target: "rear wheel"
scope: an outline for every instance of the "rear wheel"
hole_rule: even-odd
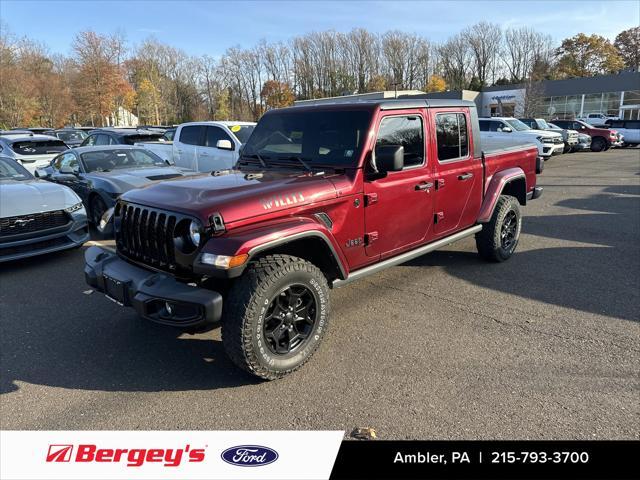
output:
[[[509,196],[500,196],[496,205],[491,219],[476,236],[476,244],[479,254],[486,260],[497,262],[501,262],[510,258],[514,252],[518,243],[521,230],[521,214],[518,201],[515,197]]]
[[[597,137],[592,140],[591,147],[591,151],[595,152],[599,152],[607,149],[607,144],[603,137]]]
[[[327,328],[329,312],[329,290],[326,278],[318,268],[301,258],[280,254],[266,256],[251,264],[230,290],[224,308],[222,322],[222,336],[224,348],[231,359],[237,366],[263,379],[271,380],[283,377],[301,367],[315,352]]]
[[[106,211],[107,207],[105,203],[100,196],[95,195],[91,200],[90,207],[90,217],[95,226],[99,225],[101,219],[103,215]]]

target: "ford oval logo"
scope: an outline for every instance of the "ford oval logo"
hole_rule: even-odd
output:
[[[256,445],[242,445],[229,448],[222,452],[221,457],[225,462],[233,465],[247,467],[253,467],[266,465],[275,462],[279,457],[278,453],[274,450],[267,447]]]

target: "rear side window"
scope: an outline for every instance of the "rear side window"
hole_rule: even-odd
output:
[[[204,126],[199,126],[195,125],[193,126],[186,126],[182,128],[179,138],[179,142],[190,145],[201,145],[201,138],[202,140]]]
[[[47,140],[43,141],[18,141],[12,143],[11,148],[17,153],[21,155],[36,155],[61,152],[67,150],[68,148],[65,143],[59,140]]]
[[[376,146],[389,145],[402,145],[404,148],[404,163],[405,167],[417,166],[422,164],[424,160],[424,149],[423,126],[421,117],[417,116],[394,116],[383,118],[379,128]]]
[[[217,142],[220,140],[229,140],[233,147],[234,143],[226,132],[220,128],[215,126],[207,126],[206,131],[205,146],[210,147],[216,147]]]
[[[467,125],[466,116],[461,113],[449,113],[445,114],[440,114],[436,115],[436,129],[438,153],[438,159],[441,161],[467,157],[469,148]]]
[[[633,129],[640,129],[640,121],[630,121],[628,120],[624,122],[624,127],[622,128]]]
[[[106,135],[102,134],[100,134],[96,136],[95,146],[96,145],[109,145],[110,143],[110,137]]]

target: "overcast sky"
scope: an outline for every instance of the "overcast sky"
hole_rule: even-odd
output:
[[[0,18],[12,33],[44,42],[55,53],[69,53],[72,39],[78,31],[88,29],[109,34],[119,29],[124,32],[129,43],[135,45],[150,36],[194,55],[220,55],[229,47],[239,45],[246,47],[253,45],[263,38],[269,41],[279,41],[304,33],[331,29],[344,32],[360,26],[376,33],[396,29],[406,32],[414,32],[434,41],[441,41],[469,25],[481,20],[487,20],[508,27],[528,25],[559,40],[579,32],[600,34],[613,40],[620,31],[640,24],[640,1],[630,1],[559,1],[374,1],[204,1],[149,0],[145,1],[106,1],[88,0],[60,1],[0,0]]]

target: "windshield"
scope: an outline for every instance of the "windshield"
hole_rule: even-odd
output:
[[[80,142],[86,138],[88,134],[82,131],[78,130],[79,131],[61,131],[56,133],[57,137],[65,142]]]
[[[0,157],[0,180],[6,180],[8,179],[21,181],[24,180],[29,180],[33,179],[32,175],[23,167],[13,160],[5,157]]]
[[[68,148],[62,140],[43,140],[41,141],[17,141],[12,143],[11,147],[17,154],[24,155],[37,155],[54,153],[58,153],[67,150]]]
[[[229,128],[237,138],[242,144],[246,143],[249,138],[255,127],[254,125],[233,125],[229,127]]]
[[[552,128],[544,119],[541,119],[537,120],[537,122],[542,128],[543,130],[547,130]]]
[[[515,119],[509,119],[505,121],[516,131],[520,131],[531,130],[531,128],[524,123],[519,120]]]
[[[150,142],[162,140],[163,134],[157,133],[159,134],[149,134],[131,135],[127,135],[123,137],[124,143],[128,145],[133,145],[139,142]]]
[[[258,154],[267,164],[276,162],[301,159],[310,166],[355,167],[362,147],[366,140],[371,116],[370,112],[362,110],[344,111],[314,111],[305,110],[269,114],[264,116],[256,127],[242,151],[242,158]]]
[[[552,129],[561,129],[561,128],[553,123],[548,123],[549,127]]]
[[[142,149],[113,149],[109,150],[93,151],[81,154],[81,158],[84,164],[86,172],[107,172],[115,169],[134,168],[166,167],[167,165],[161,158],[151,152],[146,151]]]

